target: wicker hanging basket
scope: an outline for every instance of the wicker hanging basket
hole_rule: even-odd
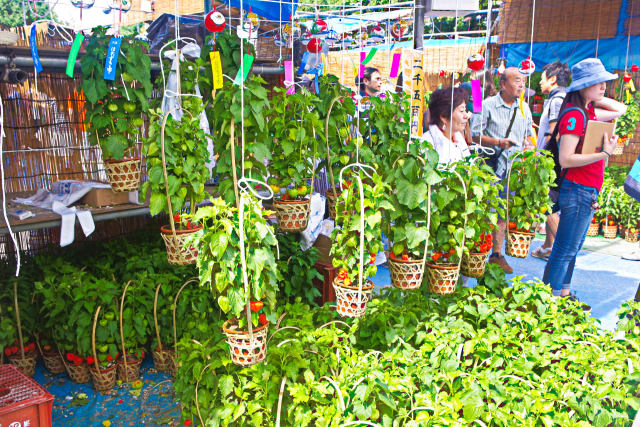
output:
[[[629,229],[625,229],[624,235],[625,241],[634,243],[639,241],[638,235],[638,231],[636,228],[633,232]]]
[[[535,235],[535,233],[517,230],[509,231],[507,233],[507,245],[506,252],[509,256],[521,258],[525,258],[529,255],[531,243]]]
[[[118,161],[111,159],[105,159],[104,164],[109,182],[114,192],[125,192],[138,190],[140,182],[141,168],[141,161],[139,157],[135,157]]]
[[[159,291],[162,284],[159,284],[156,289],[154,299],[154,307],[153,309],[154,323],[158,347],[153,350],[152,355],[155,369],[160,372],[167,372],[171,374],[175,374],[175,353],[172,349],[164,348],[162,342],[158,325],[157,307]],[[174,311],[175,309],[175,303],[174,305]]]
[[[326,191],[325,195],[326,195],[329,212],[330,219],[334,219],[335,220],[337,212],[336,210],[338,199],[340,192],[338,192],[333,188],[331,188]]]
[[[602,226],[604,237],[608,239],[615,239],[617,235],[618,228],[618,224],[610,225],[608,223],[604,223]]]
[[[20,353],[13,355],[9,356],[9,361],[13,364],[24,374],[29,377],[33,377],[35,373],[35,368],[38,355],[37,351],[30,351],[28,352],[24,352],[24,358]]]
[[[274,208],[279,227],[283,232],[300,232],[306,229],[309,220],[310,204],[310,200],[308,199],[297,201],[285,201],[281,199],[276,199],[274,202]]]
[[[597,236],[599,232],[600,224],[596,222],[596,223],[591,222],[589,226],[586,235],[592,237],[593,237]]]
[[[87,364],[84,362],[79,365],[72,364],[74,363],[69,364],[65,364],[66,369],[69,376],[72,381],[77,384],[81,384],[88,383],[91,379],[90,371]]]
[[[57,351],[42,351],[42,357],[43,361],[46,368],[50,373],[55,375],[64,372],[65,370],[63,359]]]
[[[119,330],[120,331],[121,345],[122,352],[117,362],[117,371],[118,379],[124,382],[131,382],[139,379],[140,373],[139,373],[142,360],[137,359],[135,356],[126,352],[123,325],[123,310],[126,293],[132,281],[130,280],[124,287],[120,302]]]
[[[364,282],[361,293],[358,286],[345,285],[339,282],[339,279],[336,277],[333,282],[333,286],[336,296],[336,307],[337,311],[341,316],[355,318],[361,317],[365,314],[368,301],[370,300],[374,284],[369,279],[365,283]]]
[[[403,290],[414,290],[420,288],[424,275],[424,266],[422,260],[406,260],[389,258],[388,264],[392,285],[396,288]]]
[[[174,234],[169,225],[161,226],[161,234],[166,246],[168,262],[173,265],[186,265],[193,264],[196,262],[198,254],[198,248],[192,245],[185,246],[185,242],[188,237],[194,233],[204,228],[200,225],[193,229],[185,230],[175,230]]]
[[[460,268],[459,264],[452,263],[442,264],[435,264],[427,263],[427,273],[429,281],[429,292],[438,295],[448,295],[454,293],[458,282],[460,272]]]
[[[613,155],[622,155],[626,146],[624,140],[621,141],[620,138],[617,142],[616,146],[613,151],[612,154]]]
[[[460,270],[462,274],[468,277],[478,278],[484,275],[487,259],[488,254],[489,256],[489,251],[483,253],[465,252],[463,254],[461,266]]]
[[[252,330],[252,338],[249,331],[243,331],[238,329],[236,318],[225,322],[222,327],[227,339],[226,340],[229,345],[230,353],[231,358],[234,364],[246,367],[262,362],[266,358],[267,346],[268,323]]]

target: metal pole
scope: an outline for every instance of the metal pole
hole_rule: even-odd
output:
[[[424,24],[425,4],[426,0],[415,0],[414,13],[414,49],[419,50],[423,50],[424,30]]]

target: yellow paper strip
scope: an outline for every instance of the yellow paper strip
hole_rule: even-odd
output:
[[[413,78],[411,88],[411,111],[410,115],[411,123],[411,137],[422,137],[424,99],[423,98],[424,94],[423,71],[423,57],[421,53],[418,58],[414,58],[413,65]]]
[[[218,51],[210,51],[210,56],[212,71],[213,88],[217,90],[223,88],[223,79],[221,67],[221,62],[220,55]]]
[[[524,98],[524,93],[525,91],[523,90],[520,96],[519,101],[519,105],[520,111],[524,119],[525,118],[526,118],[523,108]]]

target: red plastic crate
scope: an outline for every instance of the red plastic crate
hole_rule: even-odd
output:
[[[51,414],[54,397],[32,379],[26,376],[13,365],[5,364],[0,366],[0,427],[45,427],[53,425]]]

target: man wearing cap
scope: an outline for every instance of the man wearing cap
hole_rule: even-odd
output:
[[[603,183],[605,162],[610,156],[617,143],[617,136],[605,134],[601,150],[595,153],[582,154],[581,149],[589,120],[612,121],[626,112],[626,105],[604,96],[607,82],[617,79],[617,74],[608,73],[599,59],[589,58],[578,63],[572,67],[573,82],[566,90],[567,94],[559,118],[558,126],[559,162],[562,169],[559,181],[559,192],[558,203],[561,213],[555,242],[544,272],[543,281],[551,286],[554,296],[570,297],[570,285],[577,255],[583,244],[597,204],[597,198]],[[582,309],[591,310],[585,303]]]
[[[527,103],[523,103],[521,111],[518,99],[525,89],[526,76],[520,73],[517,67],[508,67],[500,78],[500,92],[484,101],[482,113],[473,115],[471,121],[471,132],[474,142],[492,148],[496,153],[486,159],[487,164],[492,167],[498,177],[504,178],[511,163],[509,159],[515,152],[520,151],[529,144],[528,138],[533,136],[532,127],[533,122],[531,112]],[[508,274],[514,273],[502,254],[506,228],[506,222],[502,219],[498,220],[498,229],[493,234],[494,247],[489,261],[498,265]]]

